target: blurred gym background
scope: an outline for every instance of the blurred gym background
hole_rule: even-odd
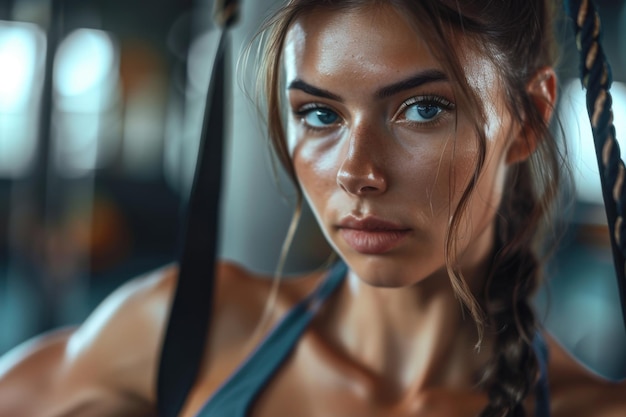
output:
[[[131,278],[176,260],[178,248],[178,231],[194,169],[208,78],[216,45],[211,0],[0,0],[0,354],[26,339],[52,328],[80,323],[109,292]],[[560,68],[561,86],[560,116],[570,145],[578,191],[574,201],[557,216],[569,226],[549,270],[550,280],[536,299],[542,320],[564,345],[593,370],[612,378],[626,377],[626,340],[610,253],[593,147],[578,76],[578,60],[569,23],[562,19],[556,26],[563,43]],[[231,89],[233,93],[222,203],[221,255],[262,273],[274,271],[291,214],[288,183],[277,187],[262,126],[255,109],[233,75]],[[614,108],[618,139],[626,137],[626,6],[624,1],[597,0],[604,28],[604,45],[614,71]],[[325,260],[329,251],[307,210],[287,265],[288,272],[315,268]],[[280,1],[243,1],[241,17],[232,35],[231,68],[262,20]]]

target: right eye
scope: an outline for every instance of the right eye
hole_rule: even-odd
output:
[[[310,107],[306,106],[298,111],[297,114],[308,127],[315,128],[324,128],[337,123],[340,118],[338,114],[329,108],[316,105]]]

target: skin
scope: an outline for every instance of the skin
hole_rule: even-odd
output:
[[[302,188],[327,238],[363,282],[376,286],[393,287],[412,285],[434,275],[446,280],[443,251],[445,232],[450,216],[471,176],[476,159],[477,140],[464,113],[439,105],[441,113],[427,123],[418,124],[411,121],[420,118],[415,107],[402,108],[407,101],[434,98],[454,106],[454,96],[451,83],[445,80],[428,82],[416,88],[403,89],[388,97],[378,98],[379,91],[420,74],[443,70],[424,44],[406,24],[402,26],[392,23],[393,16],[382,16],[390,20],[386,30],[368,31],[373,15],[354,21],[352,14],[336,16],[321,12],[303,19],[291,29],[286,48],[286,69],[288,84],[300,80],[333,93],[338,99],[330,99],[311,94],[295,87],[289,89],[289,102],[293,112],[314,104],[337,114],[338,119],[334,124],[312,131],[305,118],[318,122],[314,113],[304,117],[296,115],[289,119],[289,134],[294,164]],[[464,228],[469,232],[458,241],[462,267],[477,274],[492,247],[493,216],[499,203],[506,166],[507,137],[511,130],[510,121],[500,118],[504,106],[500,92],[480,89],[482,102],[488,103],[488,151],[487,163]],[[371,216],[389,221],[409,230],[409,236],[400,246],[378,257],[358,253],[342,239],[340,224],[345,217],[365,218]],[[473,55],[468,62],[468,76],[473,84],[485,86],[496,78],[495,69]],[[322,24],[325,30],[313,32],[313,26]],[[454,129],[458,118],[458,135]],[[333,44],[332,50],[323,46]]]
[[[380,97],[379,90],[422,72],[442,69],[419,38],[391,8],[334,14],[321,12],[301,17],[291,28],[285,49],[286,93],[291,111],[288,123],[290,146],[298,179],[328,239],[350,267],[348,279],[320,311],[292,356],[262,393],[251,414],[256,417],[289,415],[304,416],[476,416],[488,401],[475,385],[479,372],[491,353],[492,341],[487,336],[479,353],[473,348],[478,336],[473,322],[463,318],[445,271],[441,239],[451,212],[472,168],[477,145],[463,108],[447,105],[426,127],[409,122],[419,115],[402,104],[415,97],[436,96],[454,102],[450,81],[438,80]],[[0,417],[111,416],[154,416],[156,367],[169,304],[176,284],[177,268],[170,267],[134,280],[111,295],[80,328],[59,331],[22,346],[0,361]],[[505,109],[495,70],[467,47],[463,67],[486,107],[488,151],[486,166],[464,224],[465,237],[459,240],[461,267],[472,287],[480,286],[492,243],[493,217],[502,194],[502,178],[511,165],[526,158],[532,149],[520,142],[525,127],[513,125]],[[252,350],[265,331],[254,332],[270,292],[270,281],[229,263],[220,263],[217,272],[217,293],[205,358],[181,416],[194,416],[208,397]],[[555,417],[614,417],[626,413],[626,385],[604,382],[584,369],[547,334],[551,354],[549,366],[552,412]],[[338,225],[344,218],[370,215],[401,225],[407,232],[390,248],[378,254],[363,253],[349,244]],[[325,277],[322,270],[283,283],[268,323],[272,324]],[[527,87],[547,119],[555,99],[556,84],[553,70],[542,69]],[[322,98],[295,79],[332,94]],[[311,104],[332,110],[338,117],[311,110]],[[325,121],[323,129],[311,130],[305,125],[320,122],[320,113]],[[528,398],[527,409],[532,416],[533,398]],[[371,31],[374,16],[379,27]]]

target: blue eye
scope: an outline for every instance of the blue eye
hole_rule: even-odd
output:
[[[339,120],[339,116],[333,111],[327,108],[319,107],[311,109],[305,109],[298,112],[299,115],[304,119],[305,123],[311,127],[318,128],[322,128],[334,124]]]
[[[454,109],[454,104],[442,97],[436,96],[424,96],[420,97],[414,97],[406,101],[402,104],[401,111],[402,119],[417,124],[426,124],[436,122],[443,113]]]
[[[407,108],[405,114],[405,118],[412,121],[421,122],[425,122],[433,119],[440,114],[443,110],[440,106],[431,104],[417,104]]]

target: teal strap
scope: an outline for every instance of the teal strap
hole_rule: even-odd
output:
[[[545,340],[539,330],[535,335],[533,342],[533,346],[539,365],[540,373],[540,377],[535,390],[535,409],[536,407],[535,416],[538,417],[550,417],[550,401],[548,379],[548,368],[549,352]]]
[[[196,417],[242,417],[246,416],[255,399],[292,351],[318,310],[339,285],[348,271],[346,265],[340,262],[333,267],[325,279],[315,291],[289,311],[251,355],[247,359],[215,393],[206,403]]]

